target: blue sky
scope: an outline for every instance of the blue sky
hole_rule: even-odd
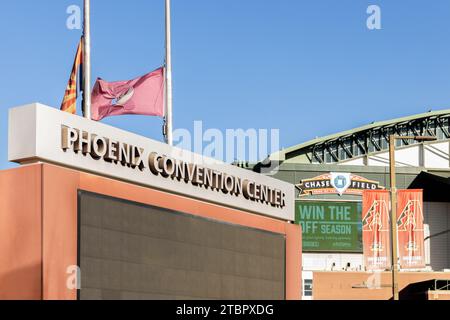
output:
[[[450,107],[450,1],[378,0],[288,0],[272,1],[250,0],[172,0],[174,97],[174,127],[192,130],[194,120],[202,120],[204,128],[280,129],[281,147],[288,147],[314,138],[377,121]],[[81,31],[66,29],[67,7],[73,4],[82,6],[82,0],[17,0],[2,2],[0,25],[1,40],[0,79],[0,168],[11,167],[7,162],[7,113],[9,108],[33,102],[59,107],[70,72]],[[92,0],[92,48],[93,78],[100,77],[110,81],[130,79],[159,67],[164,60],[164,0]],[[138,116],[125,116],[104,120],[109,124],[156,139],[161,139],[161,119]],[[366,26],[367,8],[371,4],[380,5],[382,13],[382,30],[368,30]]]

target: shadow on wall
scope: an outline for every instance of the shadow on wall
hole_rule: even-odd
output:
[[[450,186],[450,178],[436,175],[425,172],[421,172],[410,185],[408,189],[423,189],[424,191],[423,197],[424,201],[429,202],[449,202]]]
[[[446,229],[448,230],[445,230],[441,232],[431,235],[425,238],[424,241],[440,236],[446,234],[450,232],[450,229]]]
[[[429,280],[425,281],[415,283],[412,283],[407,286],[402,290],[399,293],[399,299],[402,300],[428,300],[428,290],[431,290],[434,286],[435,280]]]

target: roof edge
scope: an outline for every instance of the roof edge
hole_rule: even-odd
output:
[[[450,115],[450,109],[442,109],[444,110],[431,111],[424,113],[388,120],[376,122],[366,125],[352,129],[321,137],[316,138],[281,150],[275,153],[278,157],[285,158],[286,154],[302,149],[315,144],[320,143],[331,140],[334,140],[340,137],[344,137],[355,133],[377,128],[379,127],[383,127],[400,123],[419,119],[423,118],[436,117],[444,115]]]

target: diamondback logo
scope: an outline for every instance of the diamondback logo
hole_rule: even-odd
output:
[[[384,246],[383,241],[381,234],[383,232],[389,232],[389,221],[388,206],[385,200],[375,200],[374,201],[368,211],[364,214],[363,219],[363,225],[362,229],[363,233],[370,232],[372,235],[370,250],[373,252],[380,252],[384,250]]]
[[[383,223],[383,221],[389,222],[388,207],[386,201],[382,200],[375,200],[372,205],[363,218],[363,231],[389,231],[388,223]]]
[[[397,221],[398,232],[421,231],[423,231],[423,228],[416,227],[419,225],[423,225],[418,220],[423,221],[423,217],[421,205],[419,200],[409,200],[399,217]]]
[[[325,174],[309,179],[303,179],[296,186],[300,192],[299,196],[303,196],[321,194],[337,194],[341,196],[344,194],[362,195],[364,190],[374,190],[385,189],[379,186],[379,182],[370,180],[360,176],[349,173],[344,173],[330,172],[332,173]]]
[[[405,244],[405,250],[408,252],[414,252],[420,249],[415,236],[417,232],[423,231],[423,214],[420,200],[408,200],[408,201],[400,215],[397,220],[397,227],[399,233],[408,233],[408,240]]]

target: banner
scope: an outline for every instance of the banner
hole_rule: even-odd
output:
[[[362,202],[338,201],[322,201],[298,200],[296,204],[295,221],[302,226],[302,243],[304,252],[347,252],[362,253],[362,248],[361,216],[362,208]]]
[[[398,253],[400,264],[400,268],[404,269],[419,268],[425,268],[424,245],[424,228],[423,205],[423,194],[422,190],[399,190],[397,194],[397,222],[398,244]]]
[[[363,191],[363,198],[362,227],[364,260],[367,271],[376,270],[383,270],[391,267],[390,233],[389,213],[390,197],[389,191],[379,190],[377,191]]]

